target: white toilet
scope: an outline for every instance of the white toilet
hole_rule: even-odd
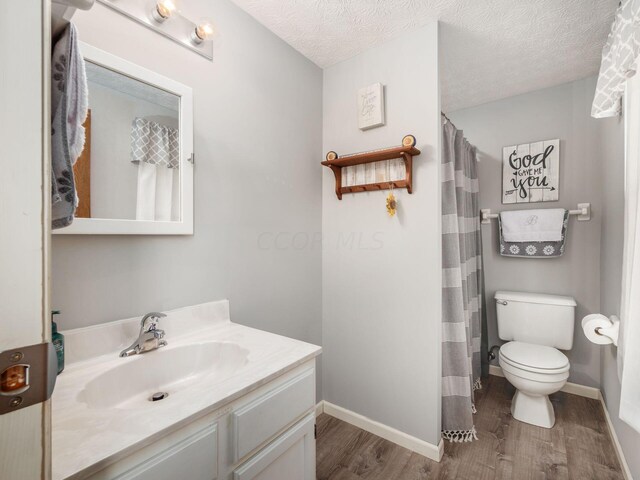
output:
[[[512,400],[511,411],[514,418],[523,422],[551,429],[555,422],[554,410],[547,395],[558,392],[565,384],[569,375],[570,365],[568,359],[560,350],[571,350],[573,341],[576,301],[570,297],[552,295],[516,292],[498,291],[495,295],[499,337],[508,342],[500,347],[499,363],[506,378],[517,390]]]

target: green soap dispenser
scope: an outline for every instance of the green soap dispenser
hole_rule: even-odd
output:
[[[64,369],[64,335],[58,332],[57,325],[55,321],[53,321],[54,315],[60,314],[60,311],[56,310],[51,311],[52,331],[52,342],[54,346],[56,352],[58,363],[57,373],[60,374]]]

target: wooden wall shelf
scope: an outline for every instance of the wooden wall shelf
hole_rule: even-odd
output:
[[[333,152],[327,153],[327,160],[320,163],[332,170],[335,176],[336,185],[335,190],[338,199],[341,200],[343,194],[369,191],[388,190],[392,188],[406,188],[408,193],[412,193],[412,167],[413,157],[422,153],[415,146],[415,138],[411,136],[406,136],[403,140],[403,146],[377,150],[348,155],[340,157]],[[404,180],[389,181],[376,183],[342,187],[342,168],[394,159],[401,158],[404,162],[406,174]]]

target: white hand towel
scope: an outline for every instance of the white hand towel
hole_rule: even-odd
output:
[[[537,210],[521,210],[500,212],[500,217],[503,239],[507,242],[558,241],[562,240],[562,228],[566,209],[539,209]]]

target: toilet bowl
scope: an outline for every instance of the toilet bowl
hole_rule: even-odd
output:
[[[500,348],[499,363],[505,377],[517,390],[512,400],[511,411],[514,418],[520,421],[546,428],[551,428],[555,423],[555,414],[548,396],[560,390],[566,383],[569,376],[570,365],[567,357],[554,347],[516,341],[512,341],[505,344]]]

